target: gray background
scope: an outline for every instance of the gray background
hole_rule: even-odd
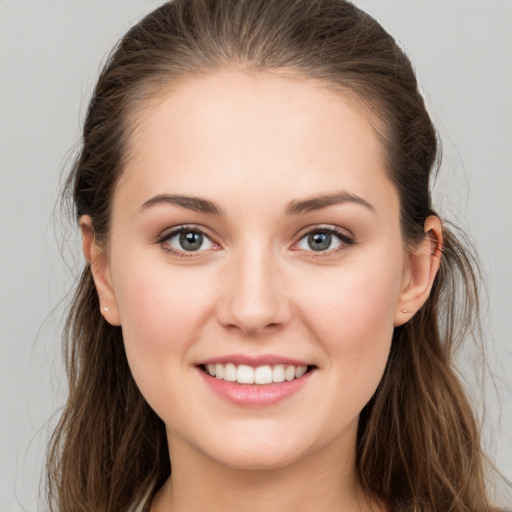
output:
[[[38,504],[38,487],[45,445],[66,391],[58,343],[67,293],[80,262],[76,230],[64,231],[58,213],[54,215],[61,174],[69,165],[69,155],[78,139],[80,124],[101,63],[117,39],[142,15],[161,3],[153,0],[0,0],[0,290],[0,383],[1,405],[0,438],[0,512],[43,509]],[[375,16],[404,46],[416,67],[420,83],[444,144],[443,173],[436,188],[435,203],[441,212],[467,229],[478,247],[488,278],[489,298],[485,313],[489,365],[495,377],[495,386],[487,385],[486,442],[501,471],[512,478],[512,385],[511,324],[512,255],[512,65],[512,0],[431,0],[427,2],[408,0],[361,0],[355,3]],[[66,261],[71,264],[67,269],[61,256],[63,236]],[[464,372],[471,376],[473,370],[463,365]]]

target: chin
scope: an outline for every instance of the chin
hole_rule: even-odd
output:
[[[255,450],[248,450],[245,452],[238,452],[227,454],[225,456],[217,458],[217,462],[232,469],[242,471],[266,471],[282,469],[290,466],[302,457],[296,453],[265,453]]]
[[[242,471],[266,471],[286,468],[323,450],[326,446],[314,439],[309,439],[306,432],[291,435],[280,429],[279,432],[271,432],[261,429],[256,433],[250,436],[247,432],[242,436],[229,435],[220,440],[213,440],[207,445],[203,445],[202,452],[218,463],[226,467]],[[229,443],[225,443],[225,439],[230,439]]]

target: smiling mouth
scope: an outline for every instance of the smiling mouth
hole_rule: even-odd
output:
[[[243,364],[236,365],[232,363],[222,364],[204,364],[199,366],[200,369],[210,376],[216,379],[241,384],[251,384],[264,385],[288,382],[299,379],[316,368],[314,365],[307,365],[300,366],[279,364],[275,365],[264,365],[255,367]]]

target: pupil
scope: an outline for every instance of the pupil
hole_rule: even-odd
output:
[[[331,235],[328,233],[315,233],[310,235],[308,241],[311,248],[315,251],[319,251],[328,249],[331,244]]]
[[[194,251],[199,250],[201,246],[203,241],[203,236],[201,233],[193,232],[180,233],[180,245],[186,250],[190,251]]]

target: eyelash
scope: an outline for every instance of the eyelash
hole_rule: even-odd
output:
[[[353,236],[348,235],[346,231],[334,226],[318,226],[318,225],[312,228],[308,228],[300,234],[298,241],[293,244],[295,246],[307,237],[316,234],[325,234],[334,235],[339,240],[340,244],[339,246],[333,249],[328,249],[324,251],[318,251],[310,250],[306,251],[309,257],[320,258],[327,258],[346,250],[351,246],[355,245],[356,241]],[[300,250],[299,248],[294,250]]]
[[[334,235],[340,242],[340,246],[333,249],[328,249],[324,251],[304,250],[304,252],[310,253],[310,257],[321,258],[331,256],[345,250],[356,243],[355,239],[339,228],[332,226],[326,227],[316,226],[303,232],[298,239],[293,245],[296,246],[307,237],[316,234],[325,234]],[[194,251],[176,250],[168,244],[169,240],[182,233],[199,233],[208,240],[216,247],[220,247],[206,231],[195,225],[182,225],[158,238],[156,242],[164,251],[180,258],[186,258],[197,257],[197,253],[205,252],[200,250]],[[295,250],[302,250],[300,249],[292,249]]]
[[[158,239],[156,243],[159,244],[164,252],[169,253],[180,258],[186,258],[197,257],[197,253],[200,253],[204,251],[193,251],[177,250],[168,244],[169,240],[182,233],[198,233],[211,242],[214,246],[219,247],[221,246],[213,241],[211,236],[204,230],[194,225],[183,225],[166,233]]]

